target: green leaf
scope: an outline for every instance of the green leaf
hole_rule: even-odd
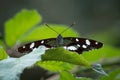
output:
[[[81,77],[77,77],[77,80],[94,80],[90,78]]]
[[[0,46],[0,60],[7,58],[7,54],[4,49]]]
[[[24,9],[22,11],[18,13],[12,18],[8,20],[5,24],[5,39],[8,46],[10,47],[16,44],[17,41],[22,39],[22,38],[29,30],[40,22],[42,18],[41,17],[36,10],[29,10],[31,11]]]
[[[50,61],[61,61],[70,63],[78,65],[83,65],[87,67],[91,67],[91,66],[87,60],[81,55],[79,55],[79,54],[75,52],[71,52],[62,48],[54,48],[56,49],[51,49],[46,51],[46,53],[42,55],[42,60],[44,61],[48,60],[48,61],[52,60]]]
[[[62,25],[48,24],[51,28],[53,28],[56,32],[55,32],[49,28],[45,25],[42,25],[35,28],[27,35],[24,37],[23,42],[27,42],[28,40],[31,41],[43,39],[51,38],[55,38],[59,35],[57,34],[60,33],[67,28],[68,28],[68,26]],[[74,30],[70,28],[70,29],[66,31],[61,35],[64,37],[78,37],[79,36],[77,32]],[[56,33],[57,31],[59,33]]]
[[[66,71],[61,71],[60,74],[60,79],[58,80],[76,80],[75,76],[74,78],[73,76],[70,72]]]
[[[4,45],[2,34],[0,32],[0,46],[4,47],[5,49],[5,43]]]
[[[99,79],[102,80],[120,80],[120,68],[113,71],[114,72],[109,73],[109,76],[104,76]]]
[[[120,57],[120,53],[119,55],[120,49],[114,48],[116,47],[108,46],[107,45],[102,48],[97,50],[93,50],[88,52],[84,52],[84,54],[82,54],[85,58],[87,60],[90,62],[102,61],[104,61],[104,63],[108,61],[109,59],[111,61],[112,58],[118,59],[117,58],[119,59]],[[104,59],[105,60],[103,60],[103,59]]]
[[[0,46],[5,47],[5,45],[1,39],[0,42]]]
[[[73,65],[71,64],[59,61],[42,61],[40,62],[41,61],[37,62],[37,66],[38,65],[44,68],[45,69],[50,70],[48,71],[58,72],[64,70],[71,70],[73,67]]]

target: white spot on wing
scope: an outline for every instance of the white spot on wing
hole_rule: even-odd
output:
[[[96,46],[98,43],[99,42],[95,42]]]
[[[82,45],[83,48],[87,48],[87,46],[86,45]]]
[[[41,43],[44,43],[44,41],[41,41]]]
[[[78,47],[81,47],[79,46],[81,45],[77,44]]]
[[[65,46],[62,48],[67,49],[67,47]]]
[[[66,48],[69,50],[76,50],[78,49],[74,46],[70,46]]]
[[[76,38],[77,43],[78,41],[80,40]]]
[[[45,50],[51,49],[46,47],[46,49]]]
[[[90,45],[90,41],[88,40],[86,40],[86,44],[89,45]]]
[[[25,48],[25,46],[22,47]]]
[[[34,41],[30,46],[30,48],[33,48],[35,44]]]

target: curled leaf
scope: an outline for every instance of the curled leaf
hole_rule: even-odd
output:
[[[108,75],[103,69],[101,65],[102,64],[94,64],[92,67],[93,70],[103,75],[108,76]]]

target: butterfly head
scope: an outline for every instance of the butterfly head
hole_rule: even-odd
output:
[[[61,34],[59,34],[56,39],[56,46],[59,47],[63,45],[63,38]]]
[[[58,47],[59,47],[63,46],[64,40],[61,34],[62,34],[66,31],[70,29],[75,23],[71,23],[73,24],[69,26],[71,27],[68,27],[61,32],[60,33],[55,30],[47,24],[45,24],[47,27],[59,35],[57,37],[56,40],[55,45],[53,46]]]

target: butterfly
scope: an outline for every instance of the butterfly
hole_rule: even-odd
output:
[[[83,51],[88,51],[94,49],[98,49],[102,47],[103,45],[103,43],[95,40],[85,38],[73,37],[62,37],[62,36],[61,34],[57,34],[59,35],[55,38],[41,39],[43,40],[34,41],[24,45],[18,48],[18,52],[22,53],[29,52],[30,52],[34,49],[39,47],[39,46],[43,45],[47,48],[45,49],[50,49],[59,47],[63,47],[65,49],[71,51],[79,53],[77,54],[82,54]],[[56,32],[55,30],[50,27],[46,24],[47,26]],[[66,28],[63,32],[67,30]]]

